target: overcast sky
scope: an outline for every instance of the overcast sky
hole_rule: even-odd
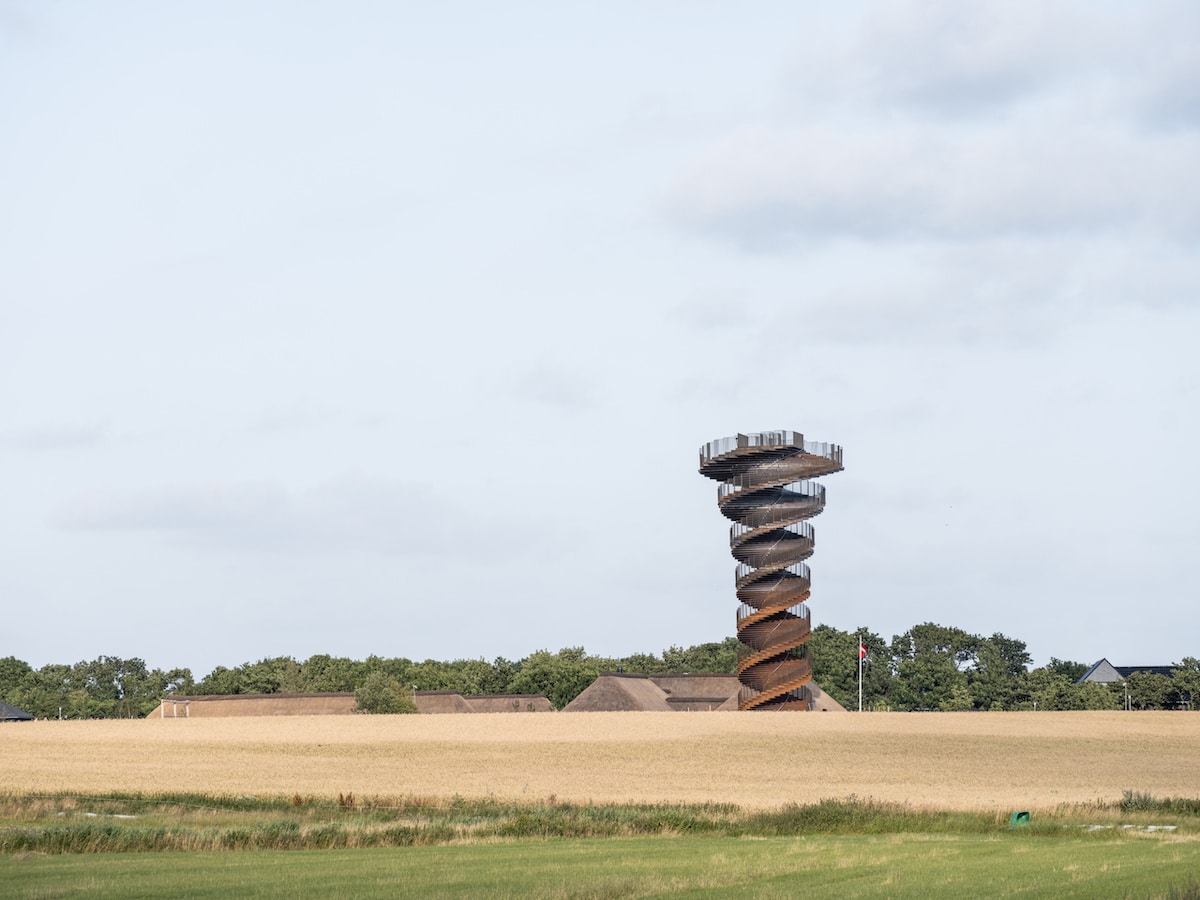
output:
[[[814,622],[893,635],[925,620],[1025,639],[1034,658],[1160,665],[1199,655],[1200,390],[1200,8],[1193,3],[714,3],[0,2],[0,653],[41,665],[117,654],[196,673],[277,654],[508,659],[571,645],[609,656],[724,639],[735,632],[734,566],[714,484],[696,473],[701,443],[738,432],[788,428],[845,447],[845,471],[830,477],[812,565]]]

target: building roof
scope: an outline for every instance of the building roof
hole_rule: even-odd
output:
[[[847,712],[846,707],[841,704],[835,699],[821,689],[814,680],[813,682],[809,682],[808,687],[813,710],[816,711],[830,711]]]
[[[1171,677],[1174,667],[1169,665],[1131,666],[1114,666],[1105,657],[1093,664],[1075,683],[1093,682],[1103,684],[1110,684],[1124,679],[1134,673],[1151,673]]]
[[[1116,670],[1125,677],[1135,673],[1149,673],[1162,675],[1166,677],[1172,677],[1175,666],[1166,665],[1151,665],[1149,666],[1115,666]]]
[[[347,715],[355,712],[355,692],[323,692],[317,693],[237,694],[219,695],[170,696],[163,698],[159,706],[146,718],[177,718],[233,716],[292,715]],[[413,699],[419,713],[449,713],[554,711],[550,701],[542,694],[486,695],[464,696],[456,690],[414,691]]]
[[[563,712],[612,711],[665,711],[738,710],[740,681],[736,675],[716,673],[695,673],[683,675],[653,675],[618,672],[603,673],[586,689],[563,708]],[[819,688],[815,682],[809,682],[808,688],[812,709],[845,711],[843,707]]]
[[[506,694],[502,695],[468,695],[463,698],[472,708],[476,712],[494,712],[501,713],[524,712],[553,712],[554,708],[547,697],[543,694]]]
[[[35,717],[25,711],[6,703],[0,702],[0,721],[26,721],[33,720]]]
[[[612,711],[670,711],[671,707],[667,700],[667,693],[644,675],[602,674],[587,688],[563,708],[563,712]]]

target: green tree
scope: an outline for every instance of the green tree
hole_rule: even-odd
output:
[[[291,657],[275,657],[244,664],[231,669],[221,666],[217,667],[194,687],[195,694],[269,694],[280,693],[285,682],[295,683],[295,673],[296,661]]]
[[[334,657],[324,654],[318,654],[311,657],[300,666],[300,691],[308,693],[344,692],[355,690],[356,686],[364,680],[366,675],[363,664],[344,657]]]
[[[236,680],[235,670],[219,665],[193,685],[192,695],[223,695],[235,693],[234,687]]]
[[[102,656],[94,660],[77,662],[72,668],[71,679],[71,689],[68,694],[69,718],[107,718],[116,715],[116,705],[121,695],[119,674],[122,662],[119,658]]]
[[[921,655],[934,654],[949,658],[956,668],[961,670],[975,663],[977,651],[982,639],[959,628],[942,626],[929,621],[913,627],[902,635],[892,638],[892,653],[898,660],[911,659]]]
[[[1181,703],[1191,709],[1200,708],[1200,659],[1193,657],[1184,657],[1182,662],[1175,665],[1172,670],[1172,683]]]
[[[381,671],[375,671],[366,676],[362,684],[355,693],[356,700],[355,711],[372,714],[389,714],[416,713],[418,710],[409,691],[394,678]]]
[[[293,657],[273,657],[260,660],[241,667],[238,693],[249,694],[269,694],[280,693],[285,679],[296,663]]]
[[[422,662],[414,664],[409,671],[410,683],[418,685],[421,690],[448,690],[453,688],[455,674],[449,663],[443,661],[427,659]]]
[[[988,710],[1003,710],[1014,709],[1028,698],[1027,679],[1027,668],[1032,660],[1024,642],[996,633],[990,637],[979,641],[974,664],[968,672],[970,691],[978,708]]]
[[[592,683],[601,672],[615,668],[614,660],[588,656],[582,647],[563,648],[554,655],[545,650],[539,650],[523,660],[520,671],[509,684],[509,691],[516,693],[540,693],[545,695],[556,708],[561,709]]]
[[[0,699],[13,705],[19,706],[13,698],[19,696],[22,689],[28,682],[34,671],[29,664],[14,657],[0,658]]]
[[[848,709],[858,709],[858,680],[859,634],[868,651],[863,663],[863,709],[870,709],[886,703],[891,681],[891,657],[887,642],[869,629],[860,628],[852,632],[842,631],[823,623],[813,629],[807,648],[812,667],[814,681],[828,694]]]
[[[667,672],[667,667],[662,658],[654,654],[646,653],[637,653],[616,660],[617,668],[630,673],[657,674],[663,674]]]
[[[939,710],[946,704],[961,704],[962,691],[970,692],[966,670],[976,664],[978,649],[983,639],[957,628],[949,628],[931,623],[923,623],[892,639],[891,648],[896,667],[896,676],[891,685],[889,701],[894,708],[902,710]]]
[[[160,693],[165,695],[172,694],[186,694],[191,693],[194,687],[194,680],[190,668],[176,668],[164,672],[158,669],[154,670],[161,679]]]
[[[117,660],[115,675],[117,694],[111,713],[116,718],[141,718],[158,702],[161,688],[157,678],[152,676],[144,660],[137,658]]]
[[[111,710],[109,706],[93,697],[86,689],[81,687],[69,691],[62,699],[62,709],[63,717],[67,719],[83,719],[104,718],[108,717]]]
[[[286,659],[279,669],[279,693],[290,694],[305,693],[309,692],[305,680],[304,667],[294,659]]]
[[[940,709],[954,697],[960,696],[955,689],[969,692],[966,675],[956,667],[952,657],[937,652],[923,652],[899,662],[889,701],[898,710],[931,710]]]
[[[719,673],[723,674],[735,672],[740,644],[736,637],[730,637],[720,642],[705,643],[685,648],[673,646],[663,651],[662,655],[664,672],[672,674],[699,673]]]
[[[1052,666],[1045,666],[1032,670],[1026,678],[1026,688],[1029,707],[1044,711],[1084,709],[1081,692],[1068,674]]]
[[[976,701],[965,683],[956,683],[951,689],[948,695],[939,702],[938,709],[942,711],[969,711],[975,708]]]
[[[521,666],[520,662],[511,661],[503,657],[497,657],[492,664],[493,673],[487,687],[486,693],[502,694],[511,692],[510,684],[519,672]]]
[[[503,689],[497,690],[493,689],[499,680],[492,665],[482,659],[462,659],[453,661],[450,665],[450,689],[457,690],[466,696],[492,693],[502,693]]]
[[[1168,708],[1173,691],[1172,679],[1158,673],[1137,671],[1132,673],[1125,679],[1131,708],[1137,710],[1159,710]]]
[[[163,697],[188,694],[194,684],[190,669],[183,668],[166,671],[157,668],[148,672],[134,693],[126,695],[128,715],[142,717],[155,710]]]
[[[856,636],[823,623],[813,628],[807,647],[807,655],[811,662],[813,679],[827,694],[847,708],[857,708],[857,685],[858,657]]]
[[[1074,686],[1080,700],[1080,708],[1090,710],[1117,710],[1123,707],[1123,688],[1119,683],[1108,685],[1092,682],[1086,682]]]
[[[1061,673],[1065,676],[1073,683],[1077,683],[1089,668],[1087,664],[1077,662],[1061,660],[1055,657],[1051,657],[1049,662],[1047,668],[1055,672]]]
[[[363,678],[375,671],[382,671],[394,678],[402,684],[411,686],[414,682],[411,676],[414,665],[412,661],[406,658],[383,658],[373,655],[363,663]]]
[[[68,707],[67,696],[73,688],[72,679],[72,667],[61,664],[49,664],[39,669],[26,679],[18,697],[19,701],[15,705],[40,718],[57,718],[62,713],[65,717]]]
[[[1058,710],[1113,710],[1122,708],[1123,698],[1123,688],[1119,682],[1114,686],[1092,682],[1076,683],[1076,678],[1088,667],[1051,658],[1050,664],[1031,670],[1025,680],[1027,697],[1013,708],[1025,709],[1034,708],[1047,711]]]

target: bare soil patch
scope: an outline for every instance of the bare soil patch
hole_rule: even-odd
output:
[[[184,791],[254,795],[461,796],[611,802],[729,802],[756,809],[851,795],[949,809],[1009,808],[1044,809],[1067,803],[1117,799],[1128,789],[1163,796],[1195,796],[1200,714],[1097,712],[870,714],[674,713],[482,714],[455,716],[334,716],[23,723],[0,727],[0,790],[25,793],[41,791]]]

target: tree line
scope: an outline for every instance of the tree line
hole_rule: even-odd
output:
[[[1195,708],[1194,700],[1200,700],[1200,659],[1188,657],[1172,665],[1171,676],[1150,672],[1135,672],[1122,682],[1106,685],[1091,682],[1077,683],[1090,665],[1051,657],[1047,665],[1030,669],[1032,660],[1023,641],[998,633],[985,637],[954,628],[924,622],[887,641],[866,627],[850,633],[823,624],[814,628],[809,645],[815,682],[850,710],[858,707],[858,650],[860,635],[867,652],[863,661],[862,700],[864,709],[907,711],[982,711],[1124,709],[1145,710]]]
[[[143,660],[104,656],[72,665],[52,664],[37,669],[14,657],[0,658],[0,700],[40,718],[141,718],[155,709],[163,696],[346,692],[359,691],[372,675],[385,677],[390,684],[405,690],[457,690],[465,695],[518,693],[545,694],[558,709],[567,704],[603,672],[618,670],[652,673],[733,672],[739,643],[733,637],[723,642],[668,648],[660,654],[641,653],[621,658],[592,656],[581,647],[565,648],[553,653],[541,649],[520,660],[494,659],[424,660],[371,656],[363,660],[319,654],[300,662],[291,657],[270,657],[232,667],[218,666],[197,682],[188,668],[149,669]]]
[[[300,662],[291,657],[266,658],[231,668],[218,666],[197,682],[188,668],[148,669],[144,660],[104,656],[70,665],[52,664],[36,669],[14,657],[0,658],[0,699],[40,718],[122,718],[147,716],[166,695],[247,694],[388,691],[397,698],[412,690],[456,690],[464,694],[542,693],[561,709],[605,671],[669,674],[736,671],[739,642],[733,637],[722,641],[616,658],[590,655],[581,647],[537,651],[522,659],[414,660],[373,656],[360,660],[319,654]],[[825,691],[849,709],[858,708],[858,644],[860,636],[868,652],[863,662],[862,696],[864,709],[899,711],[1130,709],[1194,708],[1193,698],[1200,699],[1200,660],[1189,656],[1173,666],[1172,674],[1136,673],[1117,685],[1076,684],[1088,665],[1054,658],[1036,669],[1023,641],[997,633],[988,637],[925,622],[887,640],[866,628],[846,632],[824,624],[817,626],[803,652],[811,658],[814,679]]]

